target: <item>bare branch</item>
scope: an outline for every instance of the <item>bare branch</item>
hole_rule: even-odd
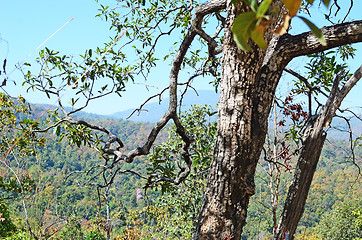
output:
[[[354,149],[355,148],[353,142],[353,131],[351,126],[350,119],[348,119],[344,116],[336,116],[343,119],[346,123],[348,127],[349,141],[350,145],[349,148],[350,152],[346,152],[347,154],[351,156],[352,163],[357,167],[358,171],[358,175],[361,175],[361,171],[360,167],[356,162],[356,157]]]
[[[168,91],[169,87],[165,87],[162,91],[156,94],[149,97],[136,109],[132,111],[132,113],[125,119],[128,119],[133,116],[133,114],[137,112],[140,113],[143,109],[143,108],[148,102],[154,98],[158,97],[160,100],[162,95],[167,89]]]
[[[359,115],[358,115],[353,111],[348,108],[346,109],[339,109],[341,108],[338,109],[341,113],[346,112],[351,113],[354,117],[361,121],[362,121],[362,117]]]
[[[342,21],[343,22],[344,22],[350,13],[353,7],[353,0],[350,0],[350,6],[346,14],[345,15],[345,16]]]
[[[296,72],[286,67],[285,66],[284,70],[289,73],[296,77],[304,83],[308,89],[308,100],[309,112],[309,116],[312,116],[312,94],[314,90],[316,90],[323,94],[323,95],[327,97],[329,96],[325,93],[319,88],[313,87],[308,81],[308,79],[307,79]]]
[[[362,76],[362,64],[354,73],[350,78],[344,85],[340,91],[339,91],[334,99],[333,104],[334,105],[339,107],[341,103],[349,92],[361,78]]]

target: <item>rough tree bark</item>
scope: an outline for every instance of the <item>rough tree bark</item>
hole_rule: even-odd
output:
[[[299,156],[292,183],[289,189],[283,212],[280,219],[274,239],[283,239],[287,229],[290,235],[290,239],[294,239],[294,235],[300,220],[303,214],[308,194],[324,143],[327,134],[322,130],[328,126],[346,95],[359,80],[362,76],[362,64],[359,68],[346,83],[341,90],[338,90],[338,82],[337,77],[329,97],[322,111],[314,121],[309,123],[302,138],[303,143],[301,152]]]
[[[210,173],[201,211],[199,217],[194,239],[239,239],[242,231],[242,227],[246,224],[246,217],[249,200],[254,193],[254,173],[261,149],[264,143],[267,130],[267,120],[277,82],[287,61],[278,62],[274,61],[272,51],[263,51],[255,47],[253,52],[244,52],[238,49],[230,31],[231,26],[235,17],[239,13],[248,9],[244,4],[239,4],[238,9],[230,2],[227,7],[228,15],[226,22],[223,53],[223,64],[218,115],[218,133],[215,146],[214,158],[210,167]],[[275,75],[267,74],[274,71]]]
[[[239,50],[233,40],[230,28],[234,18],[239,13],[246,10],[244,3],[238,3],[237,9],[229,2],[227,8],[228,17],[226,21],[223,54],[223,64],[218,115],[218,134],[215,147],[214,158],[211,164],[208,182],[193,239],[239,239],[246,222],[247,209],[250,197],[255,193],[254,176],[257,162],[260,156],[267,131],[268,118],[276,87],[283,71],[288,62],[295,57],[311,53],[315,53],[338,46],[362,41],[362,21],[331,26],[323,29],[327,42],[327,46],[322,46],[310,32],[294,36],[287,34],[279,36],[269,34],[267,38],[269,46],[265,52],[255,48],[252,52],[246,53]],[[316,157],[324,144],[322,138],[317,149],[306,149],[315,152]],[[305,172],[314,171],[313,167],[309,167]],[[303,191],[301,195],[308,193]]]

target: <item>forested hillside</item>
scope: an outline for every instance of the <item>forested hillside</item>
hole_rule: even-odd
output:
[[[36,235],[46,239],[59,230],[68,222],[70,217],[81,220],[84,225],[88,221],[105,218],[104,200],[97,193],[97,184],[102,184],[95,171],[91,169],[102,164],[101,156],[96,150],[85,146],[78,148],[75,144],[71,144],[66,138],[61,142],[55,132],[50,131],[47,133],[41,134],[37,137],[44,137],[46,143],[40,146],[36,145],[31,146],[33,154],[21,157],[16,154],[11,154],[6,161],[14,171],[1,164],[0,186],[1,200],[5,201],[3,212],[8,206],[11,218],[18,231],[27,230],[25,214],[19,185],[15,180],[16,178],[27,179],[28,190],[24,198],[30,225]],[[108,127],[115,134],[122,137],[129,148],[137,147],[142,143],[152,127],[152,124],[127,121],[83,113],[78,115],[84,117],[94,124]],[[137,189],[141,189],[144,183],[136,176],[128,173],[117,176],[115,183],[110,190],[110,206],[113,213],[118,214],[122,211],[124,215],[137,207]],[[31,105],[32,116],[22,113],[16,114],[19,119],[29,118],[36,119],[46,110],[48,106],[36,105]],[[145,174],[146,166],[150,163],[144,158],[139,158],[133,164],[127,165],[124,169],[131,169]],[[13,231],[5,233],[6,227],[1,237],[10,236]],[[159,137],[162,142],[167,136],[166,132]],[[7,182],[12,183],[14,187],[8,186]],[[145,202],[141,202],[139,206],[145,206]],[[45,120],[41,117],[40,125]],[[58,239],[64,239],[61,234]]]
[[[92,148],[71,146],[66,138],[61,141],[51,132],[44,134],[47,143],[43,146],[34,146],[35,156],[14,159],[15,155],[8,160],[19,177],[28,178],[29,190],[22,196],[20,192],[12,191],[4,187],[0,189],[3,202],[2,217],[7,211],[14,228],[3,228],[2,237],[13,235],[13,239],[31,239],[28,229],[24,209],[24,203],[27,210],[28,220],[32,230],[39,239],[105,239],[107,232],[114,239],[190,239],[195,219],[201,203],[202,193],[205,186],[206,172],[212,151],[211,144],[216,132],[216,124],[208,121],[214,112],[211,107],[196,107],[183,115],[183,120],[189,131],[197,136],[196,144],[203,148],[195,151],[193,173],[187,181],[179,186],[165,185],[144,192],[143,187],[147,181],[131,173],[118,174],[113,185],[104,191],[96,187],[102,184],[102,180],[92,168],[103,164],[100,155]],[[354,206],[353,211],[360,211],[362,195],[359,169],[352,161],[347,140],[330,139],[323,150],[321,160],[315,175],[305,212],[297,232],[297,239],[309,239],[327,236],[323,231],[326,219],[341,205]],[[278,180],[270,175],[268,162],[261,161],[256,178],[256,191],[249,208],[248,222],[242,236],[243,239],[271,239],[273,228],[272,192],[271,183]],[[145,174],[172,167],[167,160],[180,146],[173,130],[169,133],[165,132],[159,136],[164,141],[168,138],[167,142],[156,148],[149,158],[139,158],[130,165],[122,166],[122,170],[131,170]],[[132,148],[141,144],[153,125],[109,118],[88,118],[89,122],[102,126],[106,126],[123,139]],[[288,186],[292,176],[291,172],[284,170],[280,175],[279,194],[280,199],[277,203],[276,214],[280,215]],[[1,166],[1,176],[3,180],[14,179],[14,173]],[[44,109],[42,106],[32,106],[33,116],[39,116]],[[361,149],[357,147],[354,152],[356,161],[360,163]],[[192,124],[196,119],[200,125]],[[294,164],[292,159],[290,165]]]
[[[334,211],[334,208],[343,203],[355,202],[360,210],[362,207],[362,202],[361,179],[358,166],[354,165],[346,148],[348,141],[344,140],[340,140],[330,139],[323,149],[321,157],[311,188],[307,201],[306,208],[298,227],[296,239],[321,239],[326,235],[318,235],[323,227],[318,225],[321,221]],[[267,166],[259,166],[259,170],[264,167],[265,171],[258,171],[256,178],[256,193],[253,197],[251,206],[249,208],[249,218],[247,228],[243,235],[245,239],[272,239],[272,211],[270,185],[270,177],[267,172]],[[286,191],[292,177],[291,173],[286,172],[282,174],[280,188],[280,200],[279,205],[283,203],[286,195]],[[359,162],[362,155],[361,149],[358,149],[355,153]],[[280,214],[281,206],[278,206],[277,214]],[[344,237],[349,240],[348,235],[346,231]],[[362,233],[360,228],[359,237]],[[327,239],[338,239],[336,238],[324,238]],[[351,224],[346,221],[345,224]],[[352,229],[353,225],[348,227]]]

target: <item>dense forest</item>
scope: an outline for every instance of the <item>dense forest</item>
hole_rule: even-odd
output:
[[[102,178],[97,175],[96,170],[89,170],[102,163],[100,155],[92,148],[72,146],[66,138],[60,141],[56,134],[50,132],[42,135],[46,141],[45,145],[33,146],[33,154],[21,156],[10,155],[7,160],[14,172],[1,165],[1,215],[4,220],[0,221],[1,238],[10,239],[31,239],[26,220],[35,235],[40,239],[106,239],[107,234],[113,239],[190,239],[206,182],[206,171],[212,155],[212,144],[216,131],[216,123],[210,120],[215,112],[211,107],[194,106],[193,109],[185,112],[182,119],[190,132],[194,132],[197,139],[193,152],[196,160],[193,165],[193,173],[185,182],[178,186],[163,184],[145,191],[146,180],[126,170],[133,170],[145,174],[174,167],[169,160],[180,146],[174,127],[170,126],[170,132],[164,131],[160,136],[160,140],[149,157],[138,158],[134,163],[123,166],[124,173],[118,174],[113,185],[105,190],[97,187],[102,184]],[[362,197],[359,169],[352,160],[347,140],[329,139],[323,150],[320,162],[311,189],[304,214],[297,231],[296,239],[353,239],[346,236],[361,237]],[[273,206],[272,191],[276,191],[277,174],[270,171],[272,167],[268,162],[261,159],[255,180],[256,190],[249,207],[248,222],[241,239],[271,239],[273,230]],[[138,146],[153,125],[146,123],[141,123],[109,118],[89,118],[88,121],[101,126],[106,125],[116,134],[122,136],[130,147]],[[275,214],[280,215],[287,188],[292,176],[291,171],[284,167],[279,175],[278,200]],[[33,118],[39,116],[45,110],[44,106],[32,105]],[[355,160],[360,161],[361,148],[354,148]],[[20,185],[14,181],[15,177],[21,178],[24,192],[19,191]],[[291,158],[289,165],[295,164]],[[26,115],[20,114],[20,118]]]
[[[2,60],[0,96],[0,239],[14,240],[65,239],[191,239],[195,240],[296,239],[362,239],[361,157],[362,135],[354,121],[362,121],[360,108],[352,108],[348,99],[362,77],[362,65],[354,60],[359,48],[355,43],[362,43],[362,21],[359,14],[351,14],[360,7],[358,1],[300,0],[248,0],[168,1],[124,0],[99,3],[97,16],[107,24],[110,32],[105,43],[75,52],[63,51],[45,43],[73,19],[68,21],[11,71],[7,67],[7,55]],[[146,111],[146,103],[165,100],[164,109],[155,118],[145,117],[154,123],[126,121],[112,116],[89,115],[83,112],[98,100],[110,106],[121,102],[106,100],[108,96],[122,97],[131,84],[139,84],[147,90],[154,89],[155,93],[139,93],[126,101],[139,97],[146,98],[132,113],[137,114]],[[196,79],[212,86],[219,94],[217,106],[199,105],[183,108],[188,91],[197,92]],[[21,96],[15,97],[7,91],[10,83],[17,87],[18,82],[27,91],[48,98],[53,106],[31,105]],[[20,77],[9,77],[16,70]],[[169,81],[165,86],[159,79]],[[296,24],[295,18],[304,25]],[[162,76],[166,69],[168,77]],[[17,38],[25,35],[22,31]]]

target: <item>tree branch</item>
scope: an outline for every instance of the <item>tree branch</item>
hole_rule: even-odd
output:
[[[148,154],[158,134],[172,117],[175,123],[178,128],[178,132],[186,144],[184,149],[187,153],[187,149],[189,145],[187,141],[191,141],[187,136],[184,130],[179,123],[177,115],[177,96],[178,74],[181,68],[181,66],[186,54],[190,47],[194,39],[197,34],[195,29],[200,29],[203,21],[204,16],[211,13],[219,11],[226,7],[227,0],[212,0],[196,8],[193,21],[186,35],[181,44],[177,53],[174,58],[170,74],[169,95],[170,97],[169,108],[160,120],[156,123],[151,132],[145,144],[141,147],[135,149],[128,154],[126,158],[126,162],[132,162],[135,156],[144,155]],[[188,163],[187,157],[183,159]],[[188,154],[183,155],[187,156]]]
[[[314,53],[319,52],[339,46],[353,43],[362,42],[362,20],[358,20],[360,21],[356,21],[333,25],[333,26],[324,27],[321,29],[323,33],[326,40],[326,44],[324,47],[321,43],[313,34],[312,32],[306,32],[298,35],[292,36],[294,35],[284,34],[280,39],[282,43],[280,46],[282,48],[284,57],[290,59],[300,56]]]

